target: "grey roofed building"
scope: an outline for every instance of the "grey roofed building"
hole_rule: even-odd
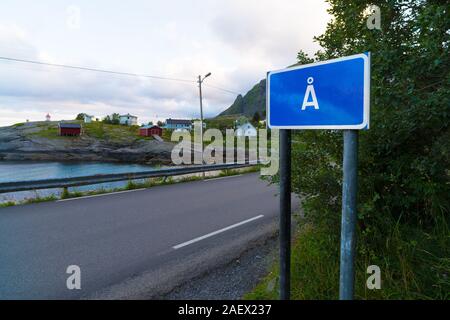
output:
[[[192,121],[191,120],[179,119],[174,119],[168,118],[170,119],[166,119],[166,123],[165,128],[168,129],[191,129],[192,125]]]
[[[80,124],[70,123],[59,123],[59,125],[57,125],[61,128],[76,129],[82,128]]]
[[[166,123],[175,124],[190,124],[188,125],[192,124],[192,120],[180,119],[172,119],[170,118],[166,120]]]
[[[72,123],[68,123],[60,122],[58,125],[58,134],[61,136],[80,136],[82,133],[82,127],[80,124]]]
[[[137,125],[137,116],[132,115],[128,113],[129,114],[124,115],[120,115],[119,118],[119,122],[120,124],[129,125]]]

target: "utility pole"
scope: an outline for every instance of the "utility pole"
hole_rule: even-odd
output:
[[[208,74],[206,74],[202,79],[202,76],[200,74],[198,77],[199,90],[200,106],[200,121],[201,123],[200,132],[201,138],[200,136],[201,150],[201,159],[202,165],[204,164],[203,155],[203,111],[202,92],[202,84],[205,79],[211,75],[210,71]],[[203,171],[203,176],[204,178],[205,174]]]

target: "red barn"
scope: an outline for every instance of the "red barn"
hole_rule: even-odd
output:
[[[58,127],[60,136],[80,136],[81,134],[81,126],[80,124],[66,123],[59,123]]]
[[[161,137],[162,135],[162,128],[159,127],[159,126],[153,125],[155,126],[144,126],[139,129],[139,135],[142,136],[147,136],[157,135]]]

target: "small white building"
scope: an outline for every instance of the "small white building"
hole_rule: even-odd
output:
[[[173,131],[178,133],[181,132],[189,132],[189,130],[185,128],[178,128]]]
[[[125,125],[131,126],[133,125],[137,125],[137,117],[129,114],[125,114],[127,115],[120,115],[119,118],[119,123]]]
[[[84,122],[87,123],[91,123],[93,120],[94,116],[90,115],[84,114]]]
[[[255,137],[257,136],[257,132],[256,128],[250,123],[248,122],[241,125],[237,126],[235,133],[236,136],[239,137],[243,137],[241,136],[248,137]]]

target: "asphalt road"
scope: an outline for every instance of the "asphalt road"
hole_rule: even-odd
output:
[[[154,298],[167,293],[175,287],[200,274],[214,269],[217,265],[227,263],[262,238],[277,229],[278,201],[276,186],[269,186],[259,178],[259,174],[244,175],[155,187],[148,189],[75,199],[18,206],[0,209],[0,299],[11,299]],[[69,265],[78,265],[81,270],[81,290],[69,290],[66,286],[67,275],[66,270]],[[294,200],[294,208],[299,201]]]

